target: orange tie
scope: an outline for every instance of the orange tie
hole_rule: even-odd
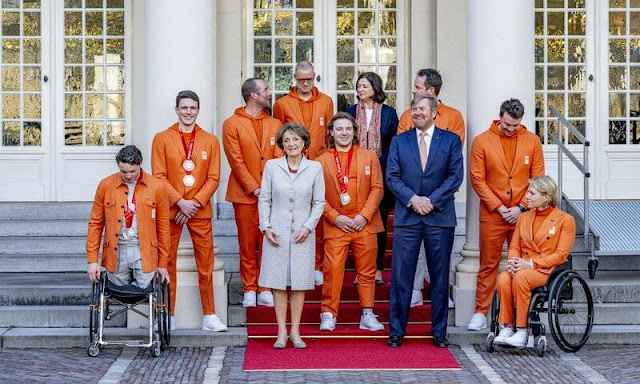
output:
[[[419,148],[420,155],[422,167],[423,172],[426,168],[428,154],[427,151],[427,146],[425,138],[426,136],[426,132],[420,132],[419,135],[420,135]]]

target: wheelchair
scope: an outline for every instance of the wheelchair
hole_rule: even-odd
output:
[[[87,349],[88,356],[94,357],[98,355],[101,347],[109,345],[124,345],[134,347],[149,348],[152,357],[159,357],[162,350],[168,348],[170,343],[170,299],[169,284],[161,282],[161,278],[157,274],[147,288],[143,289],[133,285],[118,286],[108,280],[107,274],[102,272],[98,283],[93,283],[90,302],[90,325],[89,329],[90,343]],[[149,320],[148,340],[116,340],[106,341],[104,335],[104,322],[110,320],[116,316],[127,312],[129,309]],[[144,313],[135,307],[142,304],[149,304],[148,313]],[[123,307],[115,311],[109,308],[114,304]],[[153,325],[157,323],[157,328]]]
[[[570,258],[569,261],[555,268],[550,275],[546,285],[532,290],[531,302],[528,311],[528,324],[529,334],[534,336],[534,348],[541,358],[547,350],[546,325],[541,319],[541,314],[547,313],[547,322],[554,340],[560,349],[569,353],[578,351],[587,341],[592,329],[594,318],[594,306],[591,292],[585,280],[572,267]],[[496,291],[493,297],[490,315],[491,319],[490,331],[485,343],[486,350],[491,353],[495,350],[494,339],[499,332],[498,316],[500,302]],[[506,348],[515,348],[508,345],[499,345]]]

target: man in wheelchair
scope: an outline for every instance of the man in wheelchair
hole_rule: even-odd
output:
[[[529,339],[528,319],[532,290],[546,285],[550,274],[554,268],[566,262],[574,244],[575,234],[575,218],[557,208],[557,185],[550,176],[540,176],[529,180],[529,185],[527,195],[528,211],[519,216],[508,252],[508,268],[498,276],[497,289],[500,305],[498,321],[501,328],[493,343],[525,348]]]
[[[100,340],[102,333],[102,319],[109,314],[103,313],[104,303],[97,298],[106,288],[119,287],[113,296],[123,295],[134,301],[136,296],[144,297],[159,287],[149,287],[157,274],[157,283],[169,284],[169,276],[167,267],[170,244],[169,217],[169,207],[167,195],[162,182],[141,169],[142,157],[141,151],[133,144],[121,149],[115,157],[119,171],[107,177],[100,182],[96,192],[89,221],[86,246],[87,256],[87,275],[94,284],[94,294],[92,298],[92,319],[99,306],[100,315],[96,317],[99,327]],[[91,335],[92,347],[97,333],[91,324]],[[101,276],[101,267],[106,270],[107,284]],[[102,262],[98,265],[100,246],[102,241]],[[98,346],[102,344],[101,339],[93,351],[97,354]],[[150,317],[154,312],[150,309]]]

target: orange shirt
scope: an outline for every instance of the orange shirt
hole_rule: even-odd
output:
[[[532,233],[537,233],[543,223],[551,212],[553,208],[554,207],[549,207],[543,210],[539,210],[535,209],[536,214],[533,222],[532,229]]]
[[[347,187],[347,193],[352,197],[350,202],[346,205],[342,205],[336,209],[341,215],[346,215],[352,218],[358,213],[357,203],[355,198],[354,198],[357,194],[357,179],[356,174],[357,172],[356,161],[352,161],[350,165],[349,175],[349,179]],[[338,155],[341,167],[344,170],[347,165],[348,159],[348,152],[342,152],[338,151]]]
[[[312,98],[306,101],[301,99],[299,99],[299,107],[301,111],[303,118],[303,125],[306,127],[310,127],[312,123],[313,113],[313,105],[315,104],[310,100],[315,98],[312,94]]]
[[[457,134],[461,139],[462,144],[464,145],[465,139],[465,127],[464,120],[460,111],[452,107],[445,105],[440,99],[439,101],[438,109],[434,123],[438,128],[451,131]],[[401,116],[398,127],[397,134],[410,130],[413,126],[413,122],[411,114],[411,109],[406,109]]]
[[[516,133],[511,136],[507,136],[503,134],[497,126],[498,125],[493,125],[490,129],[496,134],[500,136],[501,145],[507,162],[507,168],[510,169],[513,167],[513,163],[516,155],[517,149],[517,136],[523,133],[524,131],[521,127]]]
[[[101,181],[96,191],[88,225],[86,245],[87,263],[98,263],[100,247],[102,242],[102,266],[111,272],[115,272],[118,265],[118,238],[121,228],[121,219],[124,213],[125,204],[128,204],[128,187],[124,182],[119,172],[109,176]],[[170,247],[169,211],[169,204],[166,192],[162,182],[144,171],[136,190],[136,212],[142,267],[145,273],[153,271],[158,267],[166,268]]]

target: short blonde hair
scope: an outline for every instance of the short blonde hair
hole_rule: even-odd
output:
[[[558,191],[557,184],[552,177],[544,175],[529,179],[530,186],[534,188],[543,195],[547,195],[551,198],[549,202],[550,206],[557,207]]]

